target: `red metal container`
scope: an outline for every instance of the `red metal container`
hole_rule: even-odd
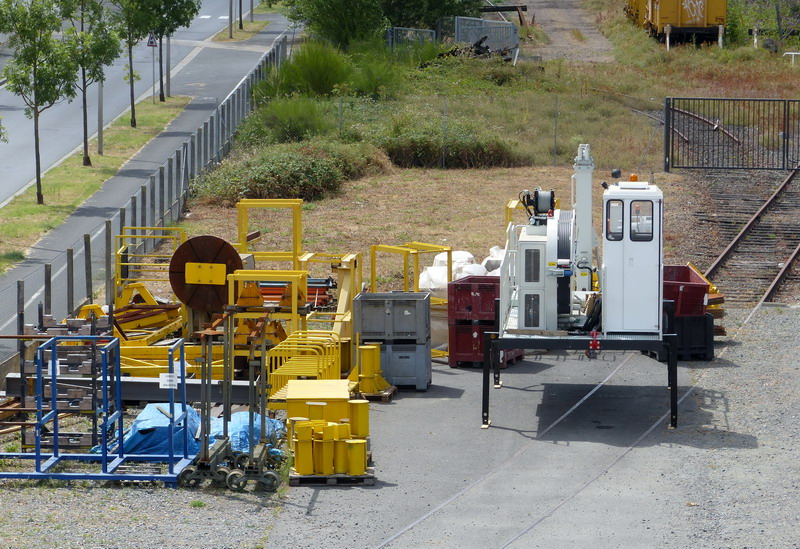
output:
[[[496,327],[491,324],[458,324],[450,323],[449,328],[448,361],[450,367],[467,366],[480,365],[484,362],[483,348],[484,336],[486,332],[496,331]],[[521,349],[503,350],[501,364],[502,368],[516,359],[524,356],[524,351]]]
[[[702,316],[706,313],[707,297],[709,290],[709,285],[698,272],[686,265],[665,265],[663,278],[664,298],[675,301],[675,316]]]
[[[486,276],[470,276],[448,283],[448,321],[495,321],[495,299],[499,297],[500,285],[500,277]]]

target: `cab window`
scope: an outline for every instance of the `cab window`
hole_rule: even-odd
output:
[[[635,200],[630,202],[630,239],[633,241],[652,241],[653,237],[653,202],[648,200]]]
[[[620,200],[608,200],[606,204],[606,239],[612,241],[619,241],[623,239],[624,215],[623,202]]]

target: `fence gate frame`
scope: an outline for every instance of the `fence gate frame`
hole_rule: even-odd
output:
[[[669,172],[671,168],[736,169],[790,170],[795,168],[800,160],[800,100],[792,99],[714,98],[666,97],[664,105],[664,171]]]

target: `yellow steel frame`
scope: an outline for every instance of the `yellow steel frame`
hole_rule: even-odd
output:
[[[307,320],[332,324],[332,329],[339,337],[342,343],[350,345],[348,364],[342,364],[343,369],[350,371],[355,364],[356,358],[354,351],[352,312],[352,301],[362,288],[363,283],[362,258],[360,253],[350,253],[341,255],[324,253],[304,253],[300,260],[302,269],[308,271],[308,263],[331,263],[331,267],[336,271],[338,292],[337,297],[337,310],[333,312],[313,311],[309,315]]]
[[[420,254],[447,252],[447,281],[452,281],[452,247],[424,243],[412,241],[399,246],[387,245],[372,245],[370,251],[370,266],[371,270],[370,285],[370,290],[375,292],[377,285],[377,263],[376,258],[377,252],[385,252],[403,255],[403,292],[411,291],[409,263],[413,258],[413,292],[419,292],[419,279],[420,269],[419,260]],[[446,303],[447,299],[437,298],[432,298],[430,303]]]
[[[307,315],[301,314],[298,305],[299,296],[307,296],[307,272],[300,270],[239,270],[227,276],[228,283],[229,303],[236,303],[238,298],[237,291],[238,287],[246,282],[264,282],[287,281],[291,283],[291,306],[289,311],[280,310],[269,315],[271,319],[288,320],[288,329],[286,333],[290,334],[296,330],[305,330],[307,326]],[[237,318],[244,318],[259,319],[264,317],[263,308],[254,308],[253,312],[236,312]]]
[[[118,289],[131,282],[149,282],[166,280],[163,276],[156,278],[151,273],[169,273],[169,262],[174,252],[186,239],[186,233],[183,229],[168,227],[133,227],[125,226],[121,234],[116,237],[117,241],[115,261],[115,279]],[[149,253],[139,253],[134,251],[138,241],[146,239],[163,240],[172,243],[171,249],[167,254]],[[128,267],[129,277],[123,277],[123,267]],[[143,274],[145,276],[130,276],[130,272]],[[115,306],[121,306],[128,303],[121,304],[115,303]]]
[[[325,379],[340,379],[341,365],[341,359],[340,340],[334,332],[313,330],[294,332],[283,341],[268,351],[267,373],[270,385],[269,394],[270,402],[269,407],[273,409],[286,405],[274,402],[275,399],[285,400],[285,395],[281,396],[282,390],[290,379],[306,378]]]
[[[302,253],[302,199],[243,199],[237,203],[238,223],[238,243],[233,246],[242,254],[252,254],[256,261],[291,261],[295,270],[300,270],[300,257]],[[249,227],[249,213],[250,209],[290,209],[292,214],[292,230],[291,249],[287,251],[257,251],[251,250],[247,239]]]

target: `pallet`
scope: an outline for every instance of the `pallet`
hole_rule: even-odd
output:
[[[397,391],[397,386],[391,385],[380,393],[361,393],[361,396],[365,399],[371,401],[379,401],[383,403],[387,403],[391,401],[394,395]]]
[[[292,470],[289,477],[289,486],[317,486],[321,485],[334,486],[352,486],[357,485],[372,486],[375,482],[374,468],[368,466],[366,474],[354,476],[344,474],[322,475],[298,475]]]

